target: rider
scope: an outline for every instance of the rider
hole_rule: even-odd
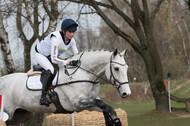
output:
[[[74,60],[69,62],[68,60],[60,59],[60,55],[64,55],[68,57],[67,58],[72,55],[76,55],[78,52],[78,50],[76,46],[76,42],[74,38],[73,39],[76,30],[77,30],[78,25],[74,20],[70,19],[64,19],[61,25],[61,31],[55,31],[50,34],[41,41],[37,43],[36,48],[35,46],[36,53],[35,55],[38,62],[40,66],[41,66],[45,69],[42,73],[41,79],[40,79],[43,85],[42,89],[42,93],[40,101],[40,105],[44,105],[49,106],[50,102],[51,103],[49,99],[46,97],[47,93],[47,91],[52,82],[55,70],[54,69],[53,64],[66,65],[77,66],[78,62],[78,60]]]

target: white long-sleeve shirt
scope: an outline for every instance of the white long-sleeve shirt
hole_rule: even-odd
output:
[[[62,59],[66,59],[72,56],[77,54],[78,52],[78,50],[76,46],[76,42],[74,38],[71,39],[68,43],[69,44],[65,44],[64,36],[63,36],[62,32],[58,31],[54,31],[56,32],[53,32],[37,44],[37,51],[41,54],[45,56],[47,56],[51,55],[51,59],[53,63],[58,64],[66,65],[67,61]],[[59,58],[60,56],[61,58],[61,59]]]

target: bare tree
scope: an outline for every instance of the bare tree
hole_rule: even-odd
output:
[[[8,74],[12,73],[16,70],[15,69],[13,61],[11,54],[10,46],[9,44],[8,35],[6,31],[3,23],[3,19],[1,11],[0,12],[0,30],[1,28],[0,37],[0,41],[1,49],[3,53],[3,58],[5,63],[3,64],[6,66],[6,70]]]
[[[56,29],[57,21],[59,15],[58,10],[58,1],[56,0],[50,0],[48,4],[47,1],[48,0],[37,0],[33,1],[21,0],[17,0],[17,13],[16,11],[17,16],[16,17],[17,27],[19,34],[19,39],[20,37],[22,41],[24,46],[24,55],[25,71],[27,71],[30,69],[30,65],[31,61],[30,60],[30,52],[32,44],[38,39],[40,40],[42,39],[51,32],[55,30]],[[33,33],[33,35],[29,38],[27,37],[26,31],[24,28],[26,22],[28,22],[31,28],[27,28],[29,29],[27,32]],[[44,24],[45,18],[48,19],[49,17],[49,24],[45,32],[44,29]],[[46,14],[42,15],[41,16],[39,8],[41,3],[43,4],[41,5],[45,11]],[[40,33],[40,26],[41,22],[43,28],[41,28],[43,31],[41,36]]]
[[[106,23],[114,32],[125,40],[133,47],[135,51],[139,53],[143,59],[144,60],[148,76],[155,101],[157,110],[168,110],[169,105],[168,102],[167,92],[163,81],[163,73],[161,61],[155,43],[155,39],[153,34],[154,26],[154,20],[156,15],[160,8],[161,4],[164,0],[157,0],[155,7],[151,10],[147,1],[148,0],[141,0],[143,1],[136,0],[132,0],[131,3],[126,0],[120,0],[124,2],[125,2],[126,6],[131,8],[131,12],[133,16],[132,18],[121,10],[119,6],[120,1],[106,0],[102,1],[90,0],[61,0],[64,1],[69,1],[81,4],[85,4],[90,6],[93,7],[97,14],[101,16],[101,17]],[[115,13],[122,17],[125,22],[133,29],[138,39],[135,39],[128,34],[123,30],[118,27],[103,11],[104,8],[107,8],[111,10]]]

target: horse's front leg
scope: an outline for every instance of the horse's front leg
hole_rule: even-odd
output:
[[[79,100],[79,103],[77,107],[80,109],[85,109],[93,107],[97,107],[101,109],[103,112],[103,114],[105,118],[106,122],[106,126],[113,126],[114,123],[115,125],[116,126],[122,126],[120,119],[118,118],[115,109],[110,106],[106,104],[106,103],[99,99],[83,99]]]

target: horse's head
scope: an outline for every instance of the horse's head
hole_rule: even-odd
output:
[[[112,83],[117,89],[118,92],[121,97],[124,98],[131,94],[131,91],[129,85],[127,73],[128,67],[124,58],[125,53],[126,55],[126,50],[125,50],[122,52],[121,53],[116,49],[111,56],[110,61],[111,62],[107,65],[105,73],[106,73],[106,76]]]

